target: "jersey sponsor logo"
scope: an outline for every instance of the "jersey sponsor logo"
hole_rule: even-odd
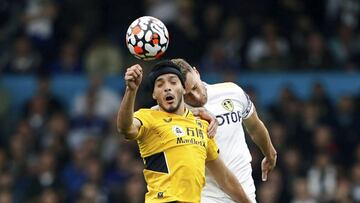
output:
[[[195,137],[195,136],[199,138],[204,139],[204,134],[202,129],[191,127],[187,127],[186,130],[186,135],[193,137]]]
[[[177,140],[177,144],[192,144],[199,145],[203,147],[206,147],[206,142],[205,135],[202,129],[201,128],[191,127],[186,127],[185,133],[183,134],[187,136],[178,136]]]
[[[206,144],[204,140],[197,140],[194,138],[190,138],[190,139],[182,137],[178,137],[177,140],[177,144],[192,144],[199,145],[203,147],[206,147]]]
[[[224,124],[229,124],[234,123],[241,122],[241,112],[239,111],[235,111],[237,112],[226,113],[219,115],[216,116],[217,119],[220,127],[221,126]]]
[[[167,123],[169,123],[173,120],[172,119],[171,117],[167,118],[164,118],[163,121]]]
[[[196,123],[200,128],[203,128],[203,126],[202,122],[198,119],[197,118]]]
[[[180,126],[176,126],[176,125],[172,127],[172,130],[174,134],[178,137],[181,137],[185,135],[184,131]]]
[[[234,106],[232,100],[230,99],[225,99],[222,103],[223,108],[224,108],[228,111],[232,112],[234,110]]]

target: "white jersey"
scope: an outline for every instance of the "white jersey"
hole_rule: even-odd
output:
[[[204,107],[217,117],[219,124],[215,138],[217,142],[220,152],[220,156],[227,166],[236,176],[246,192],[248,186],[250,188],[248,193],[253,193],[255,196],[255,189],[254,185],[245,186],[251,179],[250,184],[254,184],[251,175],[251,168],[250,163],[252,159],[250,152],[246,143],[242,122],[243,119],[249,118],[254,111],[254,106],[246,93],[236,84],[228,82],[229,83],[222,83],[210,85],[206,84],[208,100]],[[229,197],[218,186],[215,180],[207,174],[206,177],[206,184],[202,192],[202,196],[219,197]]]

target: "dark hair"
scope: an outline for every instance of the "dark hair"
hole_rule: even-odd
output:
[[[148,79],[148,81],[149,87],[153,89],[154,88],[155,80],[161,75],[169,73],[172,73],[178,76],[183,87],[185,88],[185,80],[180,68],[180,67],[171,61],[169,60],[163,60],[165,61],[161,61],[154,66],[149,74]]]

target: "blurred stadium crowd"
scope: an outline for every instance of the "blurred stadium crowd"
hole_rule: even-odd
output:
[[[96,0],[1,0],[0,11],[0,41],[1,45],[0,56],[0,72],[11,73],[35,73],[41,71],[52,73],[75,73],[79,74],[97,72],[112,74],[117,73],[129,62],[129,55],[124,42],[126,29],[133,20],[145,14],[158,17],[166,24],[170,33],[171,43],[166,57],[184,57],[193,62],[214,71],[221,69],[231,71],[242,70],[265,71],[288,70],[324,70],[359,71],[360,55],[360,33],[359,24],[360,3],[356,0],[280,0],[224,1],[220,2],[210,1],[124,0],[120,1],[106,0],[102,1]]]
[[[119,75],[119,83],[123,82],[122,71],[130,64],[137,62],[128,52],[124,42],[126,29],[133,20],[145,14],[160,18],[167,26],[170,33],[170,45],[165,58],[182,57],[197,65],[202,72],[225,73],[283,71],[319,71],[358,72],[360,68],[360,0],[277,0],[225,1],[157,0],[0,0],[0,203],[59,203],[63,202],[90,203],[136,203],[143,202],[143,195],[146,190],[142,175],[143,162],[138,157],[136,143],[128,142],[116,136],[115,117],[122,92],[115,92],[103,85],[103,75]],[[253,169],[259,203],[360,203],[360,95],[345,95],[334,101],[330,99],[325,88],[320,83],[314,85],[309,99],[302,100],[289,88],[285,86],[270,106],[256,105],[266,124],[279,155],[278,166],[270,175],[268,182],[260,182],[260,168],[261,154],[254,145],[249,142],[253,157]],[[1,86],[1,78],[10,75],[36,75],[38,84],[32,98],[14,112],[10,111],[11,100],[5,87]],[[87,90],[73,98],[69,107],[60,99],[51,92],[52,75],[65,74],[88,75],[90,83]],[[256,90],[249,89],[248,93],[256,104]]]

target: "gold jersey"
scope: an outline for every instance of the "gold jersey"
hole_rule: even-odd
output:
[[[145,164],[144,175],[147,185],[148,192],[146,193],[145,200],[146,203],[152,203],[178,201],[185,202],[200,202],[201,191],[205,183],[205,162],[215,160],[218,156],[218,149],[216,144],[213,139],[208,139],[206,131],[208,126],[207,122],[197,118],[187,109],[183,115],[173,114],[157,110],[147,109],[141,109],[135,113],[134,117],[142,123],[136,138],[140,152]]]

